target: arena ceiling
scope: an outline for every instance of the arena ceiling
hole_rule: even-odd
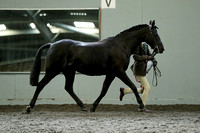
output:
[[[61,34],[66,33],[71,34],[72,38],[76,38],[76,33],[84,34],[87,35],[92,38],[99,38],[99,31],[98,10],[0,10],[0,37],[5,37],[19,35],[40,34],[47,42],[51,42],[58,39],[55,39]],[[75,22],[88,22],[92,23],[96,27],[78,27],[74,26]],[[1,30],[1,26],[5,26],[6,28],[5,30]]]

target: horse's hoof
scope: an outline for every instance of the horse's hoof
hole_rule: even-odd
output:
[[[87,108],[86,107],[82,107],[81,110],[83,111],[87,111]]]
[[[144,110],[146,109],[144,105],[142,104],[143,105],[139,105],[139,109]]]
[[[92,108],[91,107],[90,112],[95,112],[95,110],[96,109]]]
[[[27,106],[26,111],[25,110],[24,114],[29,114],[31,111],[31,107],[29,106]]]
[[[145,108],[143,109],[138,108],[138,112],[147,112],[147,113],[152,111]]]

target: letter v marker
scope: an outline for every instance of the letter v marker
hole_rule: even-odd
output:
[[[111,0],[107,1],[109,0],[105,0],[107,5],[107,7],[109,7],[111,3]]]

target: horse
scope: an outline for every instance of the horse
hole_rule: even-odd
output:
[[[48,43],[41,46],[38,50],[35,57],[30,76],[30,84],[33,86],[37,86],[34,94],[32,99],[26,109],[26,113],[30,113],[32,108],[34,107],[39,94],[46,85],[56,76],[61,73],[63,74],[66,80],[65,83],[65,89],[71,96],[81,108],[82,111],[87,111],[86,107],[73,90],[73,85],[76,72],[86,75],[93,76],[98,76],[105,75],[105,80],[104,80],[102,89],[100,94],[93,104],[90,111],[94,113],[101,100],[107,93],[108,89],[115,77],[119,78],[120,80],[132,89],[134,93],[140,109],[145,109],[144,105],[137,91],[136,87],[127,75],[125,71],[127,70],[130,60],[130,56],[134,53],[136,49],[142,42],[146,42],[157,53],[163,53],[164,47],[159,36],[157,32],[157,28],[154,21],[150,21],[150,24],[142,24],[134,26],[128,29],[121,32],[115,36],[107,38],[103,40],[95,42],[83,42],[74,40],[66,39],[60,40],[53,43]],[[44,49],[48,49],[46,56],[46,61],[45,74],[41,81],[38,83],[41,66],[41,54]]]

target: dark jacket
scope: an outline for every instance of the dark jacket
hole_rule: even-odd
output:
[[[146,44],[142,44],[144,45],[140,45],[137,50],[135,54],[134,53],[133,57],[135,61],[133,65],[131,66],[131,70],[132,70],[134,75],[137,76],[146,76],[147,61],[152,59],[151,54],[148,48],[148,45]]]

